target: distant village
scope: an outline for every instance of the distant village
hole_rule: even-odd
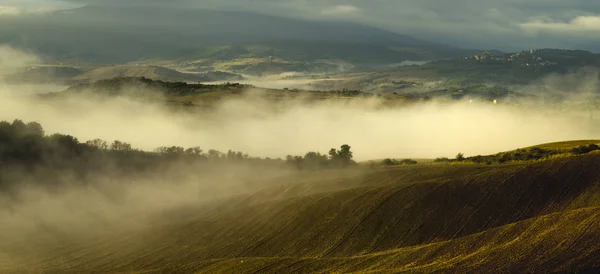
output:
[[[518,64],[523,67],[541,67],[557,65],[557,62],[551,62],[535,55],[538,50],[532,50],[513,53],[507,54],[500,56],[492,52],[487,51],[479,55],[475,55],[471,57],[467,57],[464,59],[472,59],[477,61],[481,63],[514,63]]]

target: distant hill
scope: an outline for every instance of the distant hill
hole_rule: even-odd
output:
[[[41,98],[52,99],[59,99],[82,95],[86,96],[113,97],[126,97],[136,100],[148,100],[161,102],[176,106],[193,107],[211,107],[228,98],[240,98],[246,95],[258,96],[275,104],[289,100],[306,100],[310,101],[337,100],[343,101],[376,98],[380,99],[383,107],[395,106],[418,101],[409,99],[404,96],[393,94],[381,94],[367,93],[356,90],[307,91],[292,89],[270,89],[235,83],[211,84],[190,84],[183,82],[170,82],[150,79],[143,77],[118,77],[89,83],[81,83],[70,87],[63,92],[40,94]]]
[[[475,82],[493,82],[509,84],[526,84],[541,77],[554,73],[559,74],[563,74],[571,72],[575,72],[579,69],[589,67],[600,68],[600,55],[586,51],[578,50],[544,49],[538,49],[512,53],[499,54],[491,52],[475,55],[469,58],[438,61],[424,65],[423,68],[435,70],[437,77],[451,77],[466,81]]]
[[[188,84],[184,82],[170,82],[141,77],[117,77],[115,78],[105,79],[89,83],[84,83],[72,86],[63,92],[51,94],[51,97],[81,94],[87,94],[105,96],[126,96],[139,99],[148,98],[157,98],[162,99],[163,97],[174,98],[181,96],[191,96],[214,92],[237,91],[248,86],[237,84],[209,85],[199,84]]]
[[[578,77],[568,77],[559,82],[553,83],[552,87],[562,90],[571,90],[581,84],[581,78],[598,76],[600,65],[600,55],[586,51],[576,50],[546,49],[538,49],[512,53],[488,52],[474,55],[469,57],[440,60],[417,66],[405,66],[388,69],[349,74],[343,74],[332,76],[341,79],[350,79],[346,81],[339,81],[337,84],[343,87],[351,87],[365,91],[384,92],[413,93],[418,96],[436,96],[455,93],[459,95],[476,94],[482,94],[488,99],[509,94],[508,90],[530,84],[552,75],[578,74]],[[537,91],[549,95],[554,91],[548,90],[542,84]]]
[[[351,23],[306,21],[253,13],[207,10],[192,10],[175,7],[133,6],[89,5],[82,8],[39,15],[0,18],[0,42],[37,51],[50,58],[100,64],[120,64],[132,61],[151,59],[172,60],[245,58],[249,57],[266,58],[271,56],[287,60],[311,61],[325,59],[340,59],[355,63],[396,63],[407,60],[427,60],[468,56],[474,52],[445,45],[421,40],[376,28]]]
[[[61,66],[36,66],[32,67],[26,68],[16,73],[9,75],[4,75],[4,80],[10,83],[57,83],[55,82],[68,83],[74,78],[83,74],[87,70],[80,68]]]
[[[107,79],[122,77],[142,77],[150,79],[171,82],[188,82],[195,83],[199,82],[238,81],[246,79],[236,74],[218,71],[214,71],[193,73],[183,73],[179,71],[158,66],[130,65],[111,66],[94,68],[80,68],[56,66],[46,66],[27,67],[16,74],[5,76],[6,80],[13,83],[57,83],[71,85],[81,83],[89,83]]]
[[[118,77],[143,77],[155,80],[181,82],[202,82],[225,81],[232,81],[243,80],[244,77],[234,74],[222,72],[188,73],[182,73],[174,70],[156,66],[130,66],[125,65],[121,66],[103,67],[89,71],[83,74],[76,76],[72,80],[76,82],[94,82],[105,79],[110,79]]]

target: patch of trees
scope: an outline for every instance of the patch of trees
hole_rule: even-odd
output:
[[[449,158],[445,157],[439,157],[441,158],[437,158],[433,161],[436,163],[441,163],[450,162],[451,160]]]
[[[338,96],[349,97],[367,96],[371,96],[374,94],[366,93],[365,93],[359,90],[354,90],[343,88],[345,89],[340,90],[330,91],[330,93],[332,93]]]
[[[296,156],[288,155],[286,158],[286,163],[299,169],[304,170],[315,170],[333,168],[344,168],[356,165],[356,163],[353,159],[353,152],[348,144],[342,145],[337,151],[334,147],[329,151],[328,155],[322,154],[318,152],[309,152],[304,156]]]
[[[121,77],[102,80],[92,83],[80,84],[69,88],[66,92],[71,93],[91,92],[102,95],[134,95],[138,96],[147,95],[151,95],[155,93],[172,96],[179,96],[194,95],[218,91],[223,91],[245,87],[253,87],[248,85],[242,85],[238,83],[226,83],[219,85],[189,84],[184,82],[170,82],[158,80],[154,80],[143,77]]]
[[[461,153],[458,154],[455,159],[441,158],[434,159],[434,162],[439,163],[464,162],[470,162],[480,164],[484,163],[487,164],[500,164],[512,162],[518,162],[540,160],[547,159],[553,156],[558,155],[570,154],[579,155],[586,154],[595,151],[600,151],[600,147],[596,144],[589,144],[580,146],[570,149],[546,149],[538,147],[534,147],[527,149],[518,149],[514,151],[500,153],[493,155],[482,156],[480,155],[470,157],[466,157]]]
[[[473,99],[489,101],[489,100],[505,98],[514,93],[507,88],[498,86],[489,86],[482,84],[473,84],[471,80],[457,78],[449,80],[439,89],[425,93],[421,92],[416,92],[405,94],[411,98],[423,98],[424,96],[433,97],[447,97],[453,100],[463,100],[465,97]]]
[[[545,149],[537,147],[526,149],[518,149],[514,151],[500,153],[495,155],[483,156],[480,155],[466,158],[465,157],[464,161],[469,161],[475,163],[483,163],[490,164],[497,163],[501,164],[511,162],[528,161],[546,159],[551,157],[551,156],[563,153],[563,151],[554,149]]]
[[[418,162],[414,160],[410,159],[404,159],[399,161],[394,159],[391,159],[387,158],[382,161],[381,164],[385,166],[397,166],[414,165],[418,164]]]
[[[594,144],[589,144],[591,145],[584,146],[580,146],[572,149],[571,152],[572,153],[578,155],[586,154],[591,152],[600,150],[600,148],[598,145]]]
[[[312,152],[307,153],[304,157],[296,157],[288,156],[287,160],[252,157],[245,153],[231,150],[223,152],[212,149],[205,151],[199,147],[184,148],[177,146],[166,146],[160,147],[153,151],[145,151],[134,149],[131,144],[117,140],[110,143],[100,139],[81,142],[73,136],[60,134],[46,135],[42,126],[38,122],[25,123],[19,119],[11,122],[0,122],[0,173],[8,167],[23,167],[31,169],[37,169],[41,167],[57,171],[66,169],[81,174],[91,171],[109,170],[113,172],[135,172],[164,168],[167,164],[178,163],[197,166],[204,164],[228,164],[233,163],[254,166],[266,166],[278,168],[291,165],[300,169],[313,170],[328,168],[343,168],[352,166],[356,164],[353,160],[353,153],[349,145],[343,145],[339,150],[331,149],[328,155]]]

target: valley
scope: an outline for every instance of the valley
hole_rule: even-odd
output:
[[[600,56],[599,41],[600,4],[589,1],[452,1],[266,0],[240,1],[90,0],[0,1],[0,249],[0,273],[566,273],[600,273]]]

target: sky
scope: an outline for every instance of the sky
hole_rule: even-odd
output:
[[[84,4],[145,5],[151,3],[167,7],[174,6],[259,12],[288,17],[316,20],[336,20],[357,22],[370,25],[432,41],[440,42],[465,48],[516,50],[535,48],[563,48],[600,49],[597,45],[600,41],[600,1],[594,0],[407,0],[129,0],[125,1],[107,0],[0,0],[0,15],[16,16],[27,13],[42,12],[73,7]]]

